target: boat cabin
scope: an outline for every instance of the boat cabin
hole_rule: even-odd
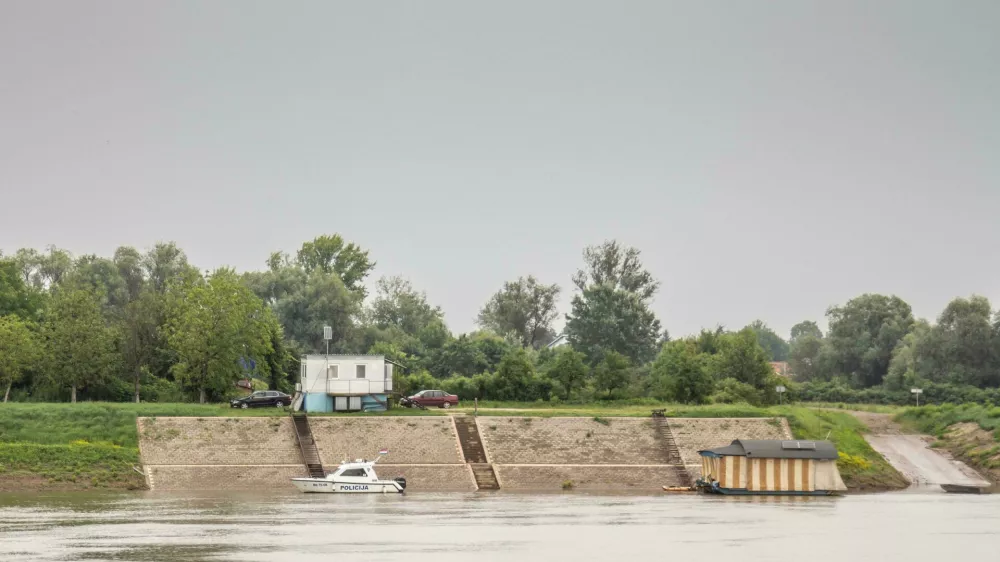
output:
[[[772,440],[738,440],[727,446],[699,451],[702,459],[702,471],[698,484],[704,491],[725,494],[804,495],[827,495],[846,490],[837,468],[838,452],[830,441]]]

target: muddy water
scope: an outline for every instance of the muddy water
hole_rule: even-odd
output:
[[[1000,549],[1000,495],[972,496],[906,492],[893,494],[804,499],[758,498],[710,498],[694,496],[619,497],[574,494],[543,496],[497,494],[377,496],[301,495],[236,496],[100,495],[0,495],[0,561],[72,560],[103,561],[257,561],[396,560],[421,561],[710,560],[721,554],[743,562],[943,561],[953,559],[996,560]]]

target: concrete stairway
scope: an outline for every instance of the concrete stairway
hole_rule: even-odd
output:
[[[322,478],[326,475],[310,428],[307,416],[304,412],[292,412],[292,418],[303,461],[309,473],[310,477],[317,478]]]
[[[667,419],[654,417],[652,418],[654,431],[657,437],[658,441],[662,444],[664,453],[664,459],[667,464],[675,465],[678,469],[679,474],[682,475],[684,480],[691,481],[690,475],[685,466],[678,447],[674,438]]]
[[[491,464],[470,464],[476,481],[477,487],[481,490],[498,490],[500,486],[495,473]]]
[[[465,460],[472,468],[478,488],[482,490],[495,490],[501,488],[492,466],[489,462],[474,418],[462,415],[455,415],[454,419],[459,440]]]

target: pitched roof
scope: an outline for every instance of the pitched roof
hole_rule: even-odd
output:
[[[828,441],[780,440],[741,440],[737,439],[727,446],[699,451],[702,456],[743,456],[749,458],[803,459],[826,460],[834,460],[838,459],[838,453],[834,445]]]

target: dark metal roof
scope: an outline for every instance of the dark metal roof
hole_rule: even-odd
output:
[[[838,453],[834,445],[830,441],[783,440],[741,440],[737,439],[727,446],[699,451],[704,456],[742,456],[750,458],[803,459],[825,460],[834,460],[838,459]]]

